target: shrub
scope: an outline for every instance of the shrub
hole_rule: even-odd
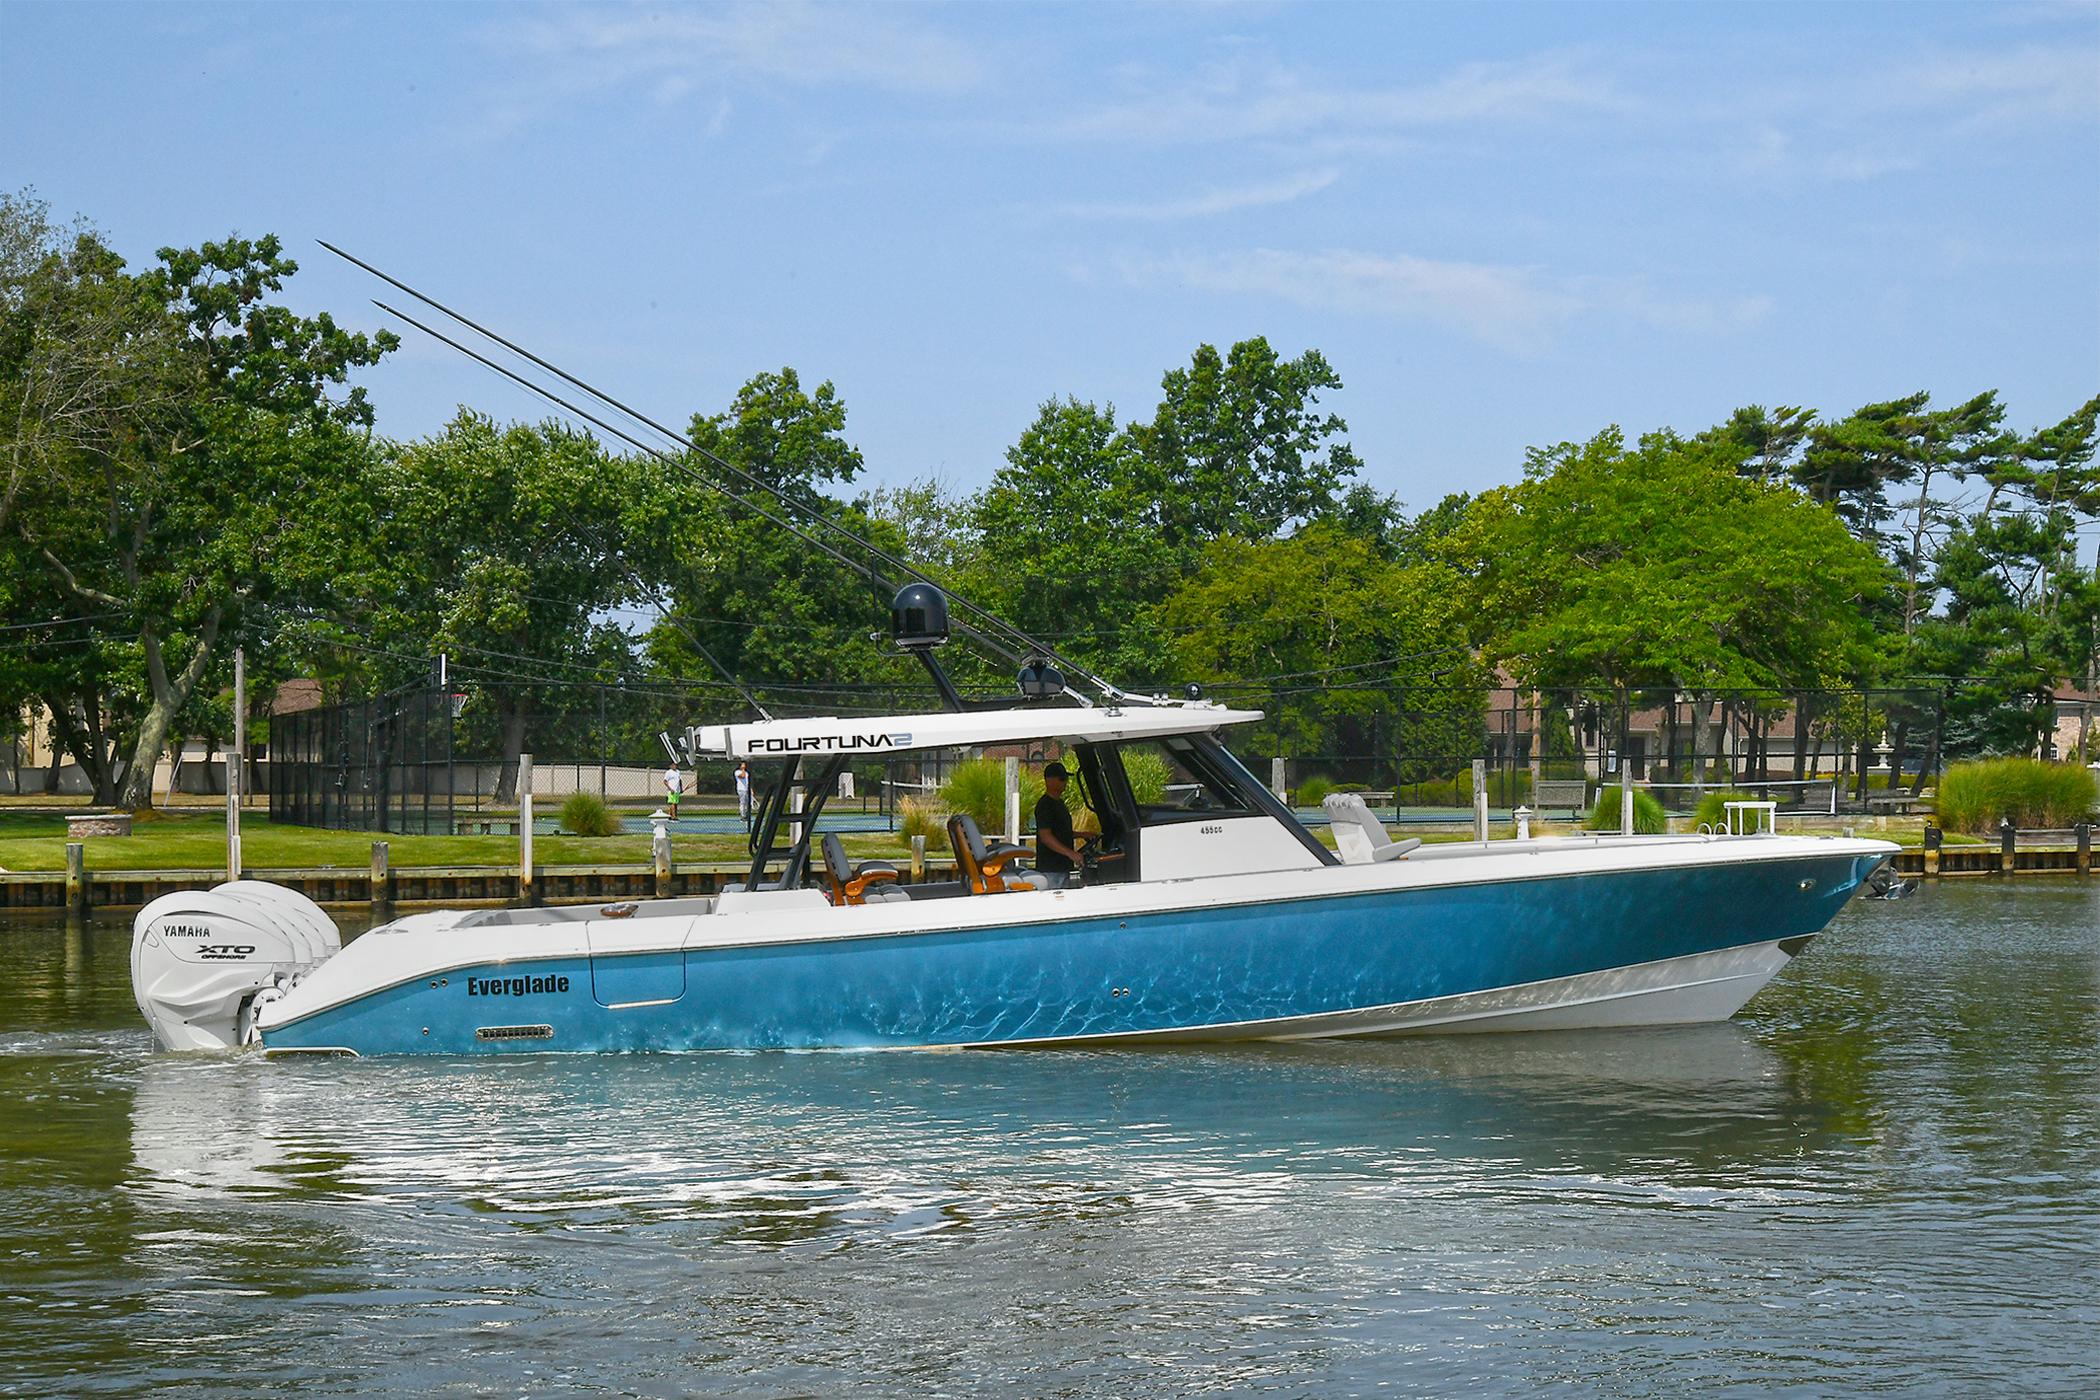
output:
[[[1726,818],[1725,803],[1732,801],[1757,801],[1755,793],[1734,789],[1721,789],[1707,792],[1696,808],[1691,818],[1693,827],[1707,826],[1716,831],[1724,831]]]
[[[1126,775],[1137,803],[1147,805],[1163,803],[1169,779],[1169,769],[1165,757],[1156,751],[1145,749],[1125,749],[1122,756]]]
[[[947,850],[944,817],[935,798],[915,797],[902,800],[897,809],[899,843],[909,850],[914,836],[925,836],[929,849],[937,852]]]
[[[1982,834],[1994,831],[2002,819],[2010,819],[2016,827],[2065,827],[2086,819],[2095,802],[2095,774],[2081,766],[2020,758],[2000,758],[1951,765],[1938,783],[1937,810],[1942,827]]]
[[[1591,831],[1618,831],[1621,826],[1621,789],[1616,785],[1602,788],[1584,826]],[[1634,829],[1637,834],[1664,834],[1668,828],[1667,813],[1658,800],[1648,793],[1637,789],[1634,795]]]
[[[560,825],[568,834],[581,837],[606,837],[620,834],[621,821],[596,794],[576,791],[565,800],[560,811]]]
[[[1005,763],[1004,759],[978,758],[958,765],[941,785],[937,793],[942,821],[949,813],[964,812],[973,817],[984,833],[1003,832],[1006,820],[1005,803]],[[1020,811],[1024,827],[1030,824],[1035,804],[1042,794],[1043,785],[1040,772],[1023,762],[1019,774]]]
[[[1294,795],[1294,804],[1301,807],[1318,807],[1334,788],[1332,781],[1324,776],[1315,776],[1308,779],[1298,787]]]

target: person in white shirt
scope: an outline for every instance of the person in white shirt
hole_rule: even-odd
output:
[[[679,767],[673,765],[665,770],[663,777],[667,793],[667,804],[670,817],[674,820],[678,817],[678,809],[683,787],[683,774]]]
[[[748,830],[752,819],[751,781],[747,763],[740,762],[735,773],[735,783],[739,816]]]

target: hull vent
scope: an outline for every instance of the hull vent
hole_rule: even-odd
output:
[[[553,1037],[552,1025],[536,1025],[488,1026],[477,1028],[475,1034],[478,1041],[498,1041],[548,1039]]]

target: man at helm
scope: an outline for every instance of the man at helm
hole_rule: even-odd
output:
[[[1035,806],[1034,823],[1036,829],[1035,870],[1048,878],[1051,890],[1064,887],[1080,861],[1072,817],[1062,797],[1069,774],[1061,762],[1053,761],[1043,769],[1044,793]]]

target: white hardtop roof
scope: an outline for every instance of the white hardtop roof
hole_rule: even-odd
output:
[[[696,748],[737,758],[760,758],[847,753],[879,753],[959,747],[979,747],[1054,739],[1078,742],[1112,741],[1211,731],[1225,726],[1252,723],[1264,718],[1260,710],[1238,710],[1207,703],[1177,703],[1169,705],[1079,708],[1021,708],[861,717],[818,717],[699,727],[692,732]]]

